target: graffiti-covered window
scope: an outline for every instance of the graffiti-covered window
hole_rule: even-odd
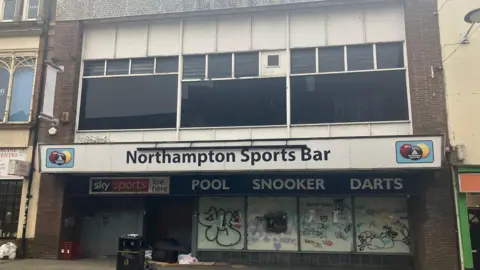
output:
[[[197,241],[198,249],[243,249],[245,245],[245,201],[243,197],[222,197],[202,197],[199,201],[199,211],[197,216],[198,220],[198,234]]]
[[[333,252],[351,252],[353,249],[353,235],[352,212],[351,197],[302,197],[299,199],[300,221],[300,245],[302,251]]]
[[[371,253],[375,252],[380,253],[410,253],[410,238],[408,222],[406,199],[402,197],[357,197],[355,201],[356,240],[356,251]]]
[[[298,229],[297,222],[298,218],[297,211],[297,199],[292,197],[249,197],[247,200],[248,213],[247,218],[247,250],[273,250],[294,251],[298,250]]]

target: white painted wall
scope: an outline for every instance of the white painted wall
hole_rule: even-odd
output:
[[[465,160],[463,164],[480,165],[480,123],[475,119],[480,113],[480,76],[478,76],[478,61],[480,58],[480,31],[478,31],[479,25],[474,26],[468,39],[470,44],[460,44],[461,39],[461,35],[466,33],[471,24],[464,22],[464,16],[470,11],[480,7],[479,2],[475,0],[463,0],[459,1],[447,1],[438,14],[439,19],[445,81],[450,139],[453,146],[461,145],[465,145],[464,154]],[[439,9],[443,2],[439,1]]]
[[[2,50],[8,51],[12,51],[29,50],[38,51],[39,45],[39,41],[40,41],[39,37],[32,36],[30,37],[6,37],[0,38],[0,54]]]

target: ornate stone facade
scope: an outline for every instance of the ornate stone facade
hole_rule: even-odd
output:
[[[321,2],[325,0],[57,0],[57,21],[80,20],[110,18],[132,16],[149,15],[175,13],[200,11],[217,10],[239,8],[247,8],[288,4],[298,3]]]

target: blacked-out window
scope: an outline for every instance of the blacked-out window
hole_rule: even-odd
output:
[[[231,78],[232,76],[232,54],[218,54],[214,55],[209,55],[208,58],[208,77],[211,78]]]
[[[310,49],[297,49],[291,50],[291,73],[293,74],[310,73],[315,73],[316,71],[316,50],[317,49],[314,48]]]
[[[348,70],[367,70],[374,69],[373,49],[373,45],[357,45],[353,46],[347,46],[347,54]]]
[[[183,78],[186,79],[205,79],[205,75],[206,56],[204,55],[191,55],[189,56],[184,56],[183,69],[184,75],[183,73]]]
[[[279,125],[286,125],[286,89],[285,78],[265,78],[263,79],[221,80],[217,81],[189,82],[182,83],[182,119],[181,123],[182,127],[213,127],[236,126]]]
[[[177,93],[178,75],[151,75],[149,76],[133,76],[117,77],[95,78],[83,78],[82,100],[79,125],[80,130],[132,129],[159,128],[176,128]]]
[[[404,70],[396,70],[392,71],[347,73],[317,75],[307,76],[295,76],[291,78],[291,118],[293,124],[335,123],[350,122],[364,122],[408,120],[408,114],[406,82],[406,75]]]
[[[384,43],[382,44],[376,44],[377,67],[378,69],[395,68],[403,68],[404,66],[403,43]]]
[[[131,66],[131,74],[150,74],[154,73],[154,58],[139,58],[137,59],[132,59]]]
[[[157,57],[156,64],[156,73],[174,73],[178,72],[178,57],[176,56],[169,56],[165,57]]]
[[[120,60],[108,60],[107,62],[107,66],[106,75],[122,75],[129,74],[129,70],[130,60],[128,59],[124,59]]]
[[[257,52],[250,52],[248,53],[235,53],[235,76],[236,78],[245,77],[254,77],[259,76],[259,53]]]
[[[22,190],[23,180],[4,180],[0,179],[0,239],[13,239],[17,238],[17,233],[20,210],[20,206]]]
[[[319,48],[318,51],[319,72],[325,73],[326,72],[333,72],[344,71],[345,69],[344,51],[344,47],[325,47],[323,48]]]
[[[84,64],[84,71],[83,76],[104,76],[105,74],[105,60],[98,60],[93,61],[85,61]]]

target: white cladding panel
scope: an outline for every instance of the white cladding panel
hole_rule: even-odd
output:
[[[126,58],[145,57],[147,56],[148,24],[145,23],[141,24],[134,23],[136,24],[125,24],[118,28],[117,31],[116,52],[115,54],[116,58]]]
[[[251,49],[251,16],[245,15],[229,15],[227,16],[220,16],[217,21],[218,25],[217,27],[218,31],[217,36],[217,46],[218,52],[247,51]]]
[[[316,10],[312,11],[296,11],[290,13],[290,47],[294,48],[303,47],[310,47],[323,46],[327,44],[326,39],[326,12],[322,10]]]
[[[392,6],[382,6],[374,7],[366,9],[365,16],[366,40],[368,42],[400,41],[402,41],[405,39],[405,35],[403,15],[403,9],[396,6],[390,5]]]
[[[261,50],[286,49],[286,13],[276,13],[274,14],[262,14],[256,15],[252,17],[252,48],[255,50]]]
[[[183,52],[185,54],[193,54],[210,53],[216,51],[216,18],[210,18],[188,19],[184,21],[184,29]]]
[[[365,35],[363,20],[363,9],[343,8],[333,8],[328,11],[327,18],[327,23],[328,27],[327,29],[328,37],[327,35],[328,45],[334,45],[357,44],[365,42]]]
[[[121,23],[117,25],[93,26],[85,29],[85,59],[103,59],[154,56],[175,55],[180,53],[182,46],[184,54],[196,54],[258,50],[282,50],[287,48],[287,29],[290,29],[290,47],[294,48],[368,43],[375,42],[402,41],[405,37],[403,14],[403,7],[399,4],[378,4],[374,5],[320,8],[308,10],[292,10],[288,17],[286,12],[245,14],[184,19],[183,28],[183,44],[180,44],[181,20],[164,20],[141,24]]]
[[[149,27],[148,52],[148,56],[157,56],[174,55],[178,55],[180,51],[180,34],[181,24],[180,20],[163,20],[155,23],[151,23]]]
[[[117,25],[107,25],[103,26],[98,26],[90,27],[85,29],[84,42],[84,59],[107,59],[116,57],[115,56],[116,26]]]

